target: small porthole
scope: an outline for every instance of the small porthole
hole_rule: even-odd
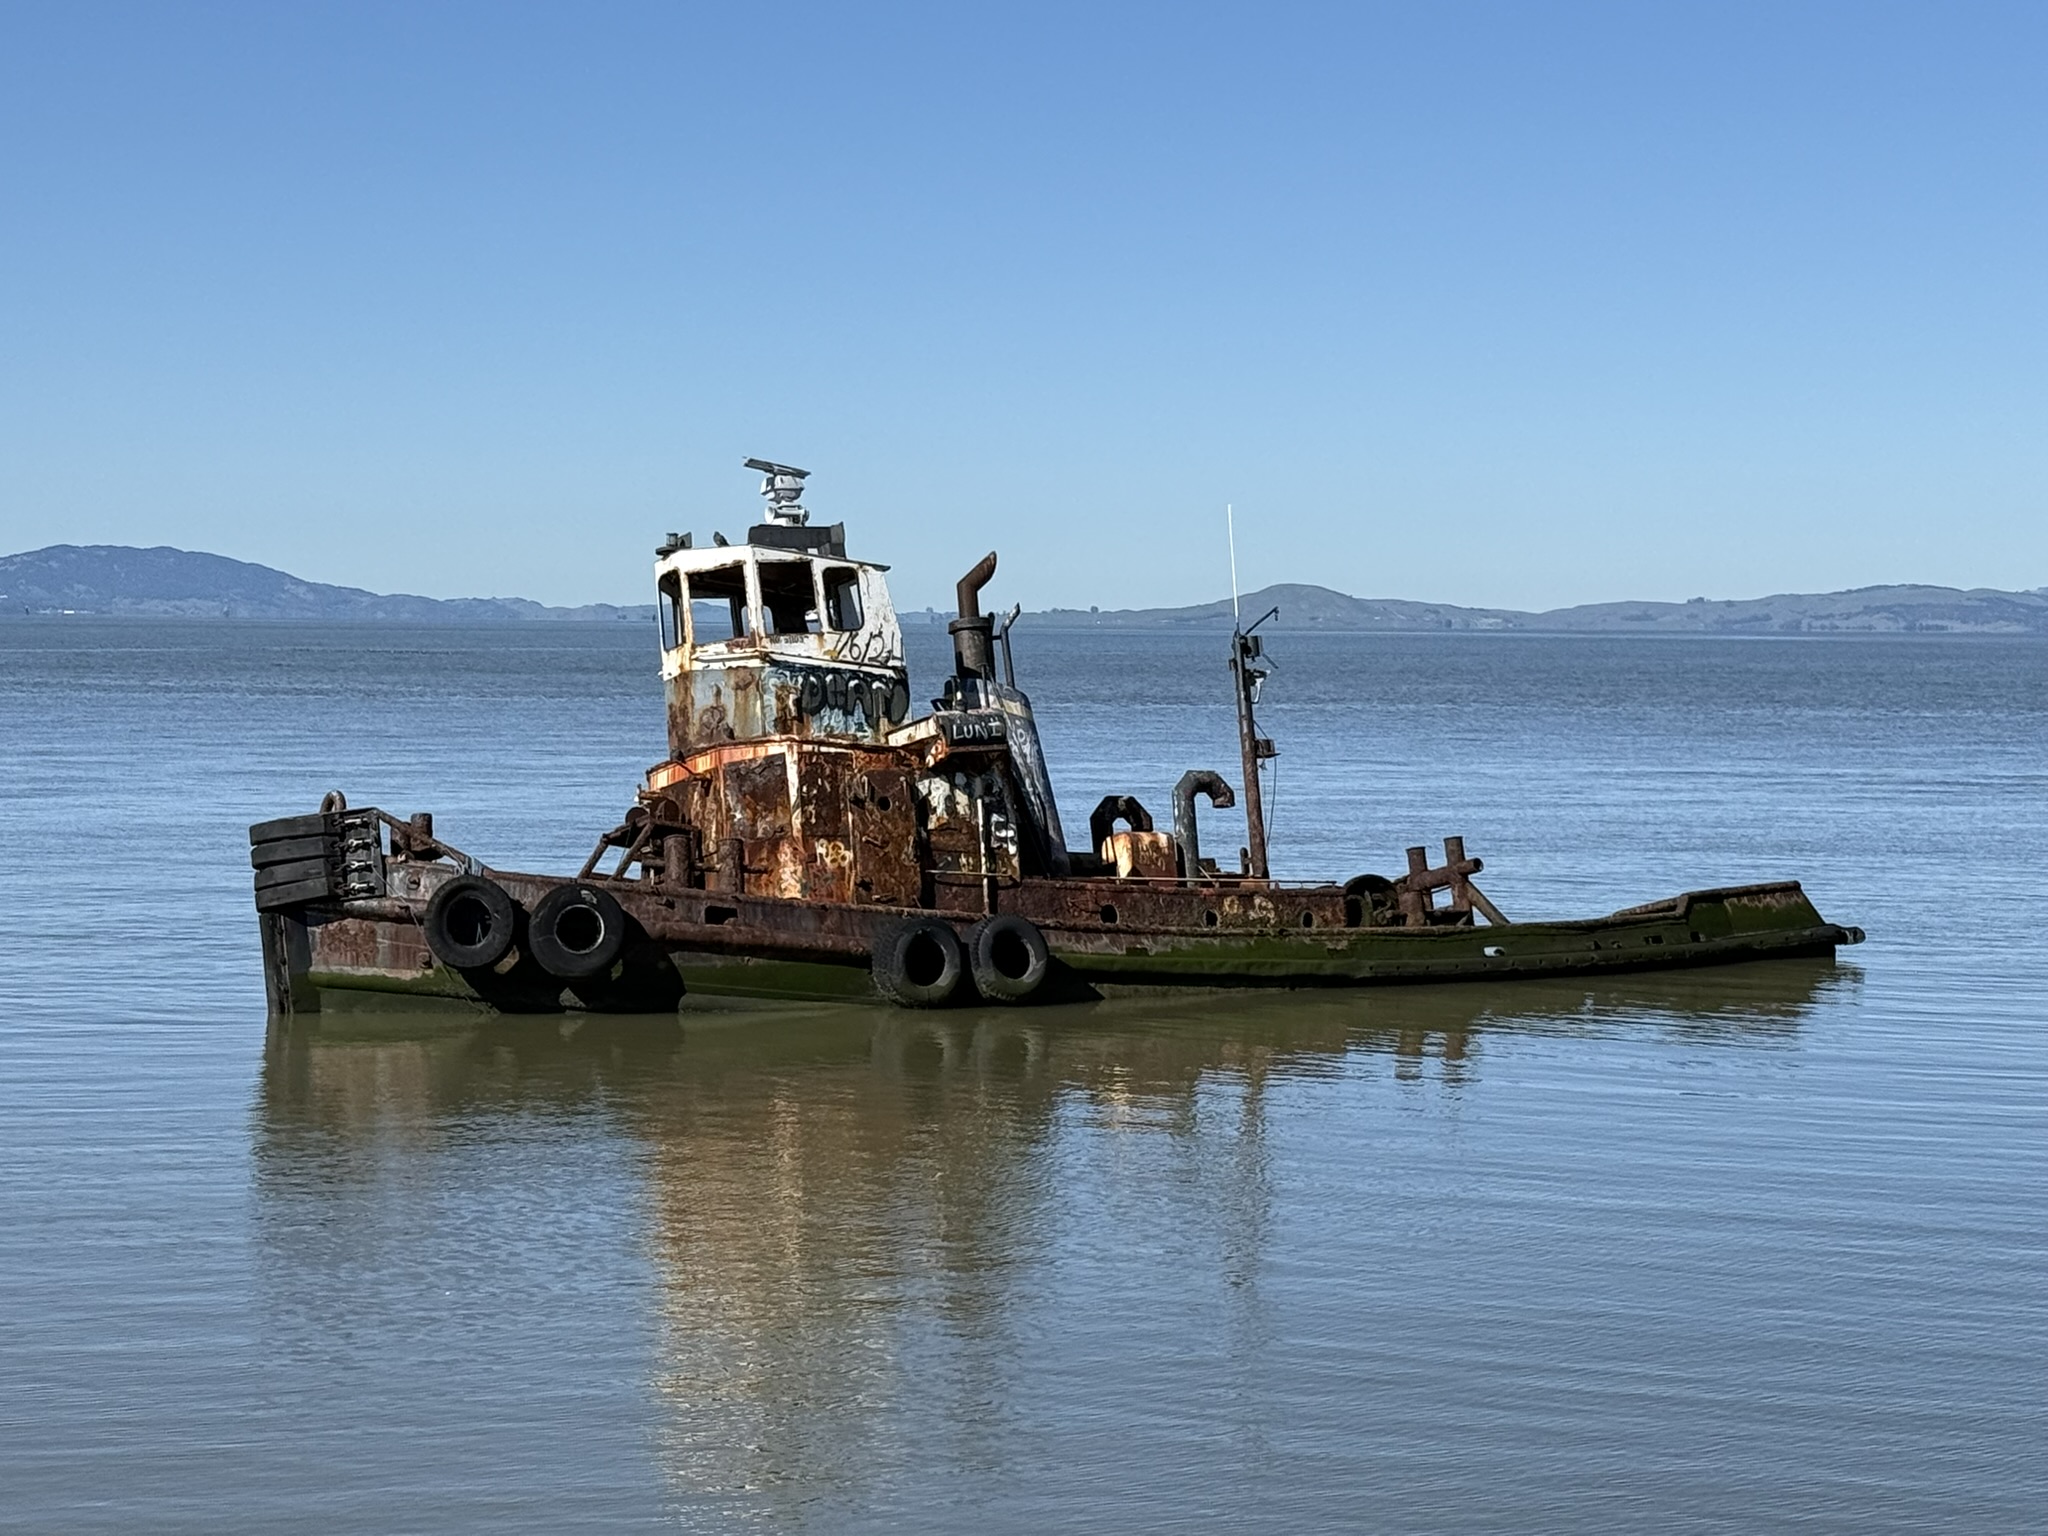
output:
[[[1315,924],[1315,917],[1312,911],[1304,910],[1300,915],[1300,925],[1304,928],[1313,928]]]
[[[885,795],[877,797],[876,806],[879,811],[885,813],[890,810],[891,804],[889,797]]]
[[[1656,934],[1651,934],[1648,939],[1648,943],[1655,945],[1661,945],[1664,941],[1662,935]]]
[[[1203,922],[1205,927],[1212,928],[1219,926],[1219,914],[1213,910],[1206,910],[1203,915]]]
[[[1118,920],[1118,912],[1115,904],[1105,903],[1100,908],[1100,920],[1105,924],[1115,924]]]

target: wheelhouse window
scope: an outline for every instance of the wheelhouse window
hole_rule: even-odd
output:
[[[748,603],[744,563],[737,563],[725,567],[691,572],[688,578],[690,630],[693,643],[699,646],[721,643],[743,637],[748,632],[747,615]]]
[[[811,563],[803,560],[763,561],[758,568],[762,605],[770,635],[796,635],[819,632],[821,628]]]
[[[828,627],[837,631],[852,631],[862,628],[863,619],[858,570],[844,567],[827,567],[821,575],[825,599],[825,614]]]
[[[673,651],[681,646],[684,638],[681,613],[682,599],[681,577],[672,570],[661,577],[658,588],[658,615],[660,627],[661,645],[664,651]]]

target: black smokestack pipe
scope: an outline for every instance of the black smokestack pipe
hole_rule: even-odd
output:
[[[993,620],[980,612],[979,592],[993,576],[997,565],[997,555],[993,550],[959,580],[956,590],[960,616],[947,626],[953,637],[956,657],[956,675],[961,679],[994,680],[992,636]]]

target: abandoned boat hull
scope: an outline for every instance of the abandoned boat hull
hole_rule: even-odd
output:
[[[435,1007],[517,1013],[581,1010],[637,1013],[668,1010],[691,996],[873,1001],[866,941],[850,929],[901,914],[851,910],[839,914],[782,903],[747,902],[746,920],[730,904],[688,902],[616,889],[636,932],[617,962],[604,975],[564,983],[515,949],[492,968],[451,969],[432,954],[414,903],[381,899],[337,902],[262,916],[268,1002],[278,1016],[333,1010]],[[1423,928],[1322,928],[1207,931],[1140,929],[1117,923],[1041,925],[1058,973],[1041,1000],[1070,1000],[1130,990],[1357,987],[1670,969],[1829,953],[1863,934],[1823,920],[1796,882],[1700,891],[1597,919]],[[495,875],[525,905],[561,883],[537,876]],[[943,914],[964,929],[974,914]],[[792,908],[772,915],[757,909],[765,904]]]
[[[647,1012],[700,996],[884,998],[907,1007],[1065,1000],[1127,989],[1308,988],[1529,977],[1681,967],[1829,951],[1862,935],[1824,921],[1792,882],[1701,891],[1584,922],[1512,923],[1473,880],[1485,868],[1456,835],[1442,838],[1442,863],[1415,844],[1397,877],[1361,873],[1343,884],[1288,884],[1271,877],[1260,774],[1279,752],[1255,714],[1269,671],[1260,630],[1278,611],[1232,628],[1229,663],[1237,725],[1238,786],[1210,768],[1189,768],[1172,787],[1170,832],[1130,792],[1105,795],[1089,817],[1086,844],[1070,848],[1029,696],[1018,687],[1008,618],[982,611],[981,594],[998,567],[992,550],[957,582],[952,671],[928,713],[918,714],[884,565],[848,555],[843,524],[813,525],[799,501],[807,471],[752,459],[769,506],[741,544],[674,533],[655,550],[656,641],[667,712],[667,756],[649,768],[623,816],[570,877],[498,873],[438,836],[428,812],[402,819],[330,792],[317,812],[252,825],[250,855],[271,1008],[279,1016],[343,1005]],[[1235,870],[1203,854],[1203,818],[1241,806],[1245,823]]]

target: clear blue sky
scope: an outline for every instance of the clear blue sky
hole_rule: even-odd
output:
[[[0,551],[60,542],[178,543],[381,590],[642,601],[652,544],[669,528],[739,530],[758,504],[740,458],[764,454],[813,469],[812,508],[897,569],[901,603],[943,602],[957,573],[993,544],[1005,560],[992,596],[1033,606],[1206,601],[1227,588],[1221,507],[1236,503],[1244,581],[1312,580],[1361,594],[1534,607],[1619,597],[1741,596],[1906,580],[2033,587],[2048,568],[2048,4],[840,5],[12,4],[0,16]]]

